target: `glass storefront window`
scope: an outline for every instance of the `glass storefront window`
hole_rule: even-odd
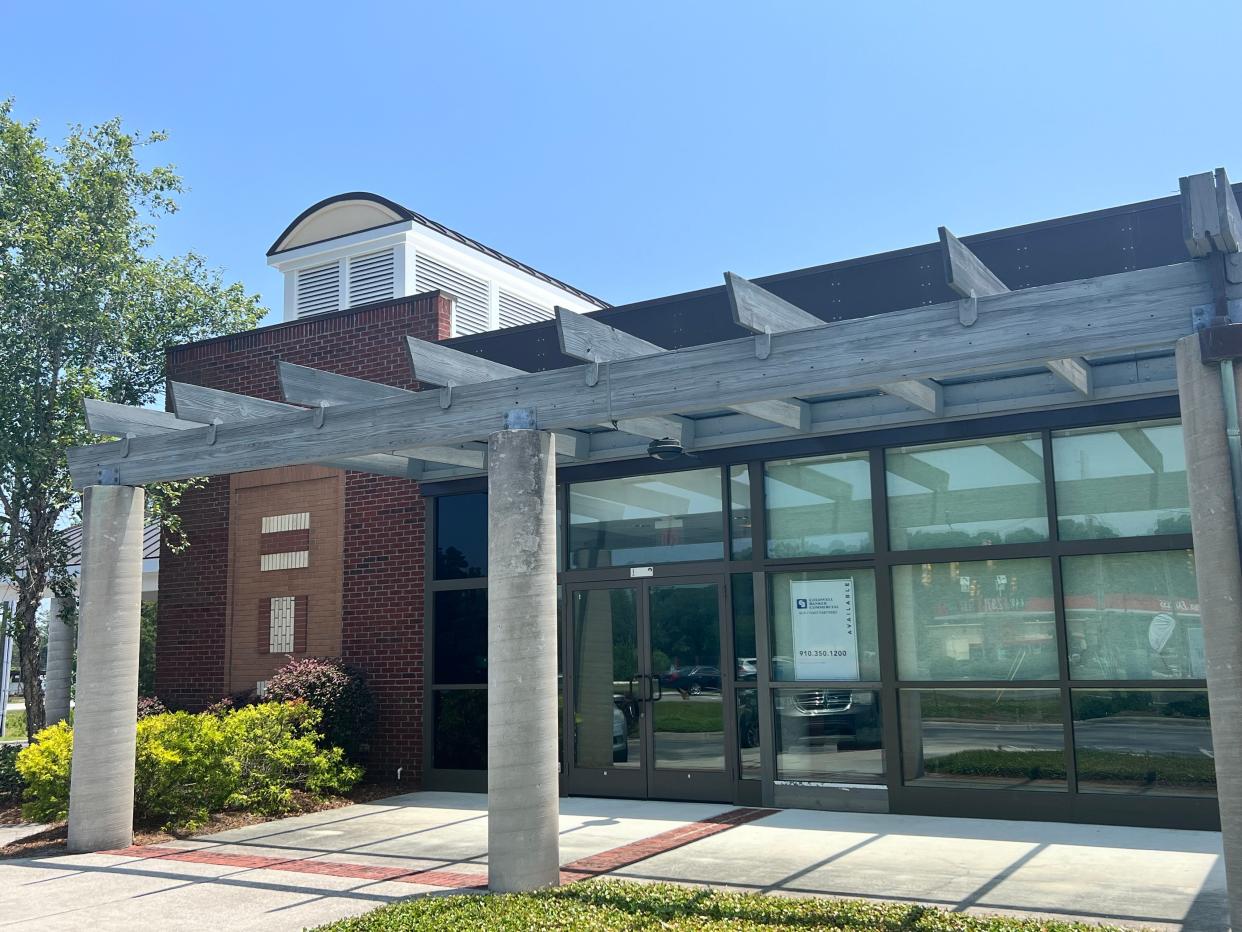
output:
[[[906,784],[1063,790],[1067,787],[1064,731],[1059,689],[995,689],[901,690],[899,699],[902,734],[903,779]]]
[[[434,596],[434,630],[433,683],[438,684],[485,684],[487,680],[487,589],[467,589],[438,591]]]
[[[764,470],[768,538],[767,555],[773,559],[872,552],[873,546],[869,456],[866,452],[823,457],[779,460],[766,463]]]
[[[772,679],[778,681],[867,681],[880,679],[874,572],[868,569],[773,573],[770,577]]]
[[[1031,558],[896,566],[892,573],[899,674],[903,680],[1025,680],[1054,679],[1059,676],[1050,560]]]
[[[474,770],[485,770],[487,766],[487,690],[473,689],[469,690],[439,690],[434,692],[433,713],[433,760],[435,768]]]
[[[487,497],[485,493],[469,493],[457,495],[438,496],[433,500],[436,511],[435,574],[437,579],[479,578],[487,575]]]
[[[739,775],[741,779],[757,780],[762,779],[758,699],[758,691],[754,688],[738,688],[735,693],[739,764]]]
[[[731,550],[732,558],[738,560],[750,560],[753,555],[753,528],[750,495],[750,476],[749,467],[745,465],[734,465],[729,468],[730,524]]]
[[[1071,676],[1076,679],[1124,680],[1199,679],[1206,677],[1206,663],[1192,550],[1096,555],[1062,558],[1062,569]]]
[[[777,757],[777,780],[828,782],[857,781],[878,781],[884,775],[884,762],[879,692],[872,690],[802,690],[785,688],[773,690]]]
[[[736,667],[735,676],[738,681],[753,681],[757,679],[757,651],[755,631],[755,612],[753,575],[749,573],[739,573],[731,575],[731,600],[735,663]]]
[[[1027,434],[974,441],[895,448],[885,452],[891,547],[896,550],[978,546],[1047,540],[1049,531],[1041,435]]]
[[[1215,796],[1216,784],[1207,692],[1202,690],[1128,690],[1076,689],[1071,691],[1079,789],[1086,792],[1162,795]]]
[[[569,491],[569,549],[571,570],[684,561],[722,560],[724,555],[722,485],[720,469],[701,469],[681,472],[572,484]]]
[[[1064,540],[1096,539],[1191,532],[1182,430],[1179,422],[1122,425],[1054,433],[1052,441],[1059,536]]]

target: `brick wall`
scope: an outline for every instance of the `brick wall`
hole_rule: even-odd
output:
[[[396,767],[404,767],[403,781],[421,772],[423,708],[423,567],[426,508],[415,483],[406,480],[345,473],[341,645],[344,660],[365,670],[377,699],[376,733],[368,763],[375,777],[390,778]],[[415,390],[404,342],[406,334],[435,341],[450,336],[450,300],[436,292],[170,349],[167,370],[171,379],[281,401],[276,368],[277,359]],[[176,707],[199,709],[228,692],[229,673],[226,647],[230,622],[228,563],[230,480],[219,476],[183,496],[181,515],[191,546],[182,555],[161,554],[156,690],[163,700]]]

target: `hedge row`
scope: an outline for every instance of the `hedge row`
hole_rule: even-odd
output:
[[[320,932],[457,932],[464,929],[614,932],[657,929],[661,932],[791,932],[795,930],[868,930],[872,932],[1105,932],[1113,927],[1057,921],[966,915],[918,905],[821,898],[802,899],[754,894],[721,893],[666,884],[644,884],[595,880],[538,893],[489,896],[459,895],[408,900],[322,927]]]

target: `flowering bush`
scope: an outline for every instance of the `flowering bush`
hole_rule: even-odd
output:
[[[362,675],[334,658],[307,658],[290,662],[269,679],[265,698],[276,702],[303,701],[322,713],[321,731],[325,745],[340,747],[350,759],[356,760],[365,748],[374,716],[374,701]]]
[[[146,718],[153,715],[166,714],[168,710],[161,700],[154,696],[140,696],[138,700],[137,709],[137,716],[139,720]]]

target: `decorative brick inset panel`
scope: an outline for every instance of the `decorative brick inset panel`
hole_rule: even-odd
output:
[[[308,551],[310,547],[310,533],[309,529],[265,533],[261,534],[259,543],[261,555],[273,554],[297,551]]]

